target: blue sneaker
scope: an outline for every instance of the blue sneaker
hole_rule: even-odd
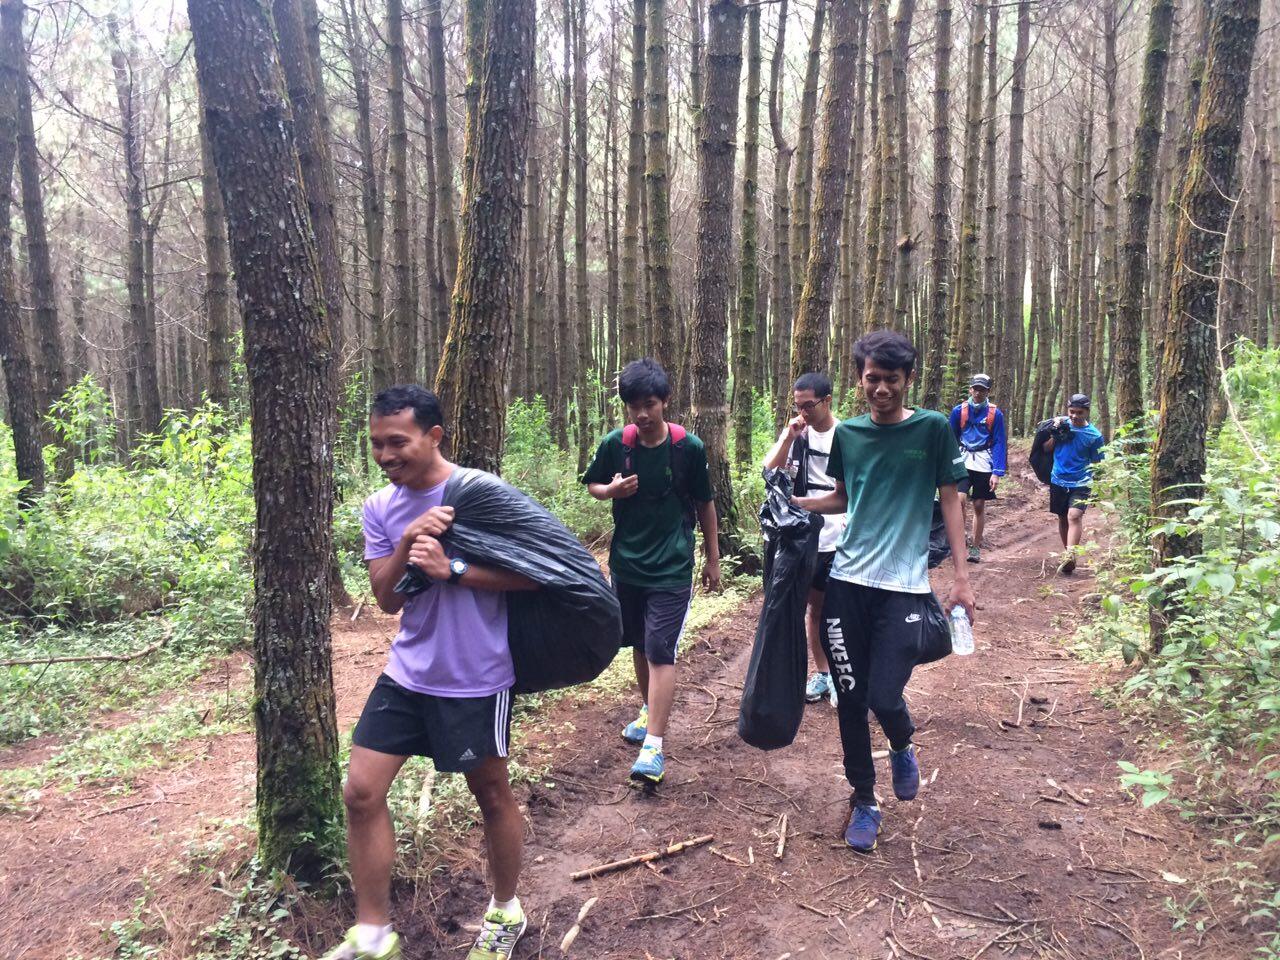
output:
[[[663,752],[655,747],[651,746],[643,746],[629,774],[632,780],[656,784],[661,782],[664,776],[665,765]]]
[[[878,808],[866,805],[854,805],[850,820],[845,832],[846,843],[857,852],[868,853],[876,849],[878,832],[883,818]]]
[[[830,674],[816,671],[810,676],[805,689],[805,702],[813,703],[829,697],[833,691]]]
[[[642,744],[647,734],[648,712],[647,704],[642,706],[636,719],[631,722],[624,728],[622,735],[625,740],[638,744]]]
[[[920,773],[914,746],[910,744],[901,751],[889,750],[894,792],[898,799],[904,801],[913,800],[917,795],[920,783]]]

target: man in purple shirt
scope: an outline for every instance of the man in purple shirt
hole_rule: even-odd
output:
[[[378,679],[355,729],[344,798],[348,817],[348,852],[357,908],[357,924],[324,960],[395,960],[401,956],[399,939],[390,926],[390,882],[396,847],[387,798],[391,783],[410,755],[430,756],[438,772],[462,772],[481,810],[493,888],[490,902],[468,960],[508,959],[527,922],[515,893],[522,852],[523,821],[508,781],[507,758],[514,673],[508,642],[506,591],[537,589],[524,576],[450,556],[439,540],[453,522],[453,509],[442,505],[446,482],[455,468],[439,451],[444,437],[441,408],[435,395],[419,386],[396,386],[377,394],[369,421],[373,456],[391,483],[366,499],[362,517],[371,588],[382,611],[402,616],[385,671]],[[411,564],[432,582],[426,590],[407,597],[395,589]]]

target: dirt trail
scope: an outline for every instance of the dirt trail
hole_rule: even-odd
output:
[[[525,747],[552,751],[556,764],[547,782],[520,792],[528,814],[526,865],[521,892],[532,922],[516,956],[524,959],[560,957],[559,943],[586,898],[599,897],[570,955],[591,958],[968,958],[983,956],[1101,958],[1245,957],[1249,947],[1229,923],[1213,927],[1200,943],[1194,933],[1174,933],[1162,900],[1181,896],[1212,867],[1206,845],[1168,811],[1143,811],[1117,789],[1115,760],[1135,759],[1124,723],[1091,694],[1102,672],[1068,658],[1059,642],[1078,620],[1091,579],[1044,577],[1044,560],[1056,547],[1056,533],[1031,477],[1008,483],[991,517],[986,562],[974,569],[979,596],[976,656],[948,659],[917,672],[908,692],[916,722],[925,784],[918,799],[906,805],[891,798],[886,761],[879,761],[885,823],[877,852],[860,858],[841,843],[848,791],[842,775],[835,712],[826,703],[810,706],[795,745],[764,754],[736,738],[736,712],[759,601],[705,630],[683,668],[675,715],[667,739],[668,781],[651,797],[624,785],[634,750],[616,735],[633,707],[566,697]],[[192,935],[226,909],[226,898],[212,890],[218,872],[242,861],[246,850],[232,844],[209,860],[209,870],[182,872],[177,867],[184,843],[251,839],[246,827],[225,824],[251,811],[253,747],[248,733],[201,742],[199,759],[148,774],[128,798],[112,799],[99,788],[63,796],[47,790],[35,817],[0,817],[0,956],[17,960],[102,954],[101,924],[128,915],[145,868],[169,937],[160,955],[180,957]],[[458,839],[455,862],[397,895],[397,925],[406,933],[408,958],[461,957],[484,899],[478,832]],[[383,660],[392,620],[364,619],[335,627],[335,672],[341,722],[352,723]],[[568,878],[572,871],[706,833],[716,842],[658,864],[578,884]],[[349,901],[304,937],[320,944],[349,922]],[[789,826],[782,858],[776,858],[779,819],[785,812]]]

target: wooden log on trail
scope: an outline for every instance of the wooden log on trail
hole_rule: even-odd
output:
[[[619,870],[677,855],[685,851],[714,841],[714,835],[705,835],[674,844],[662,850],[655,850],[624,859],[603,864],[572,873],[571,880],[576,881],[588,879]]]

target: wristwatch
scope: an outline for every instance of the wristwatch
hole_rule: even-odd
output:
[[[469,567],[468,563],[461,558],[453,558],[449,563],[450,575],[447,581],[450,584],[457,584],[463,575],[468,571]]]

